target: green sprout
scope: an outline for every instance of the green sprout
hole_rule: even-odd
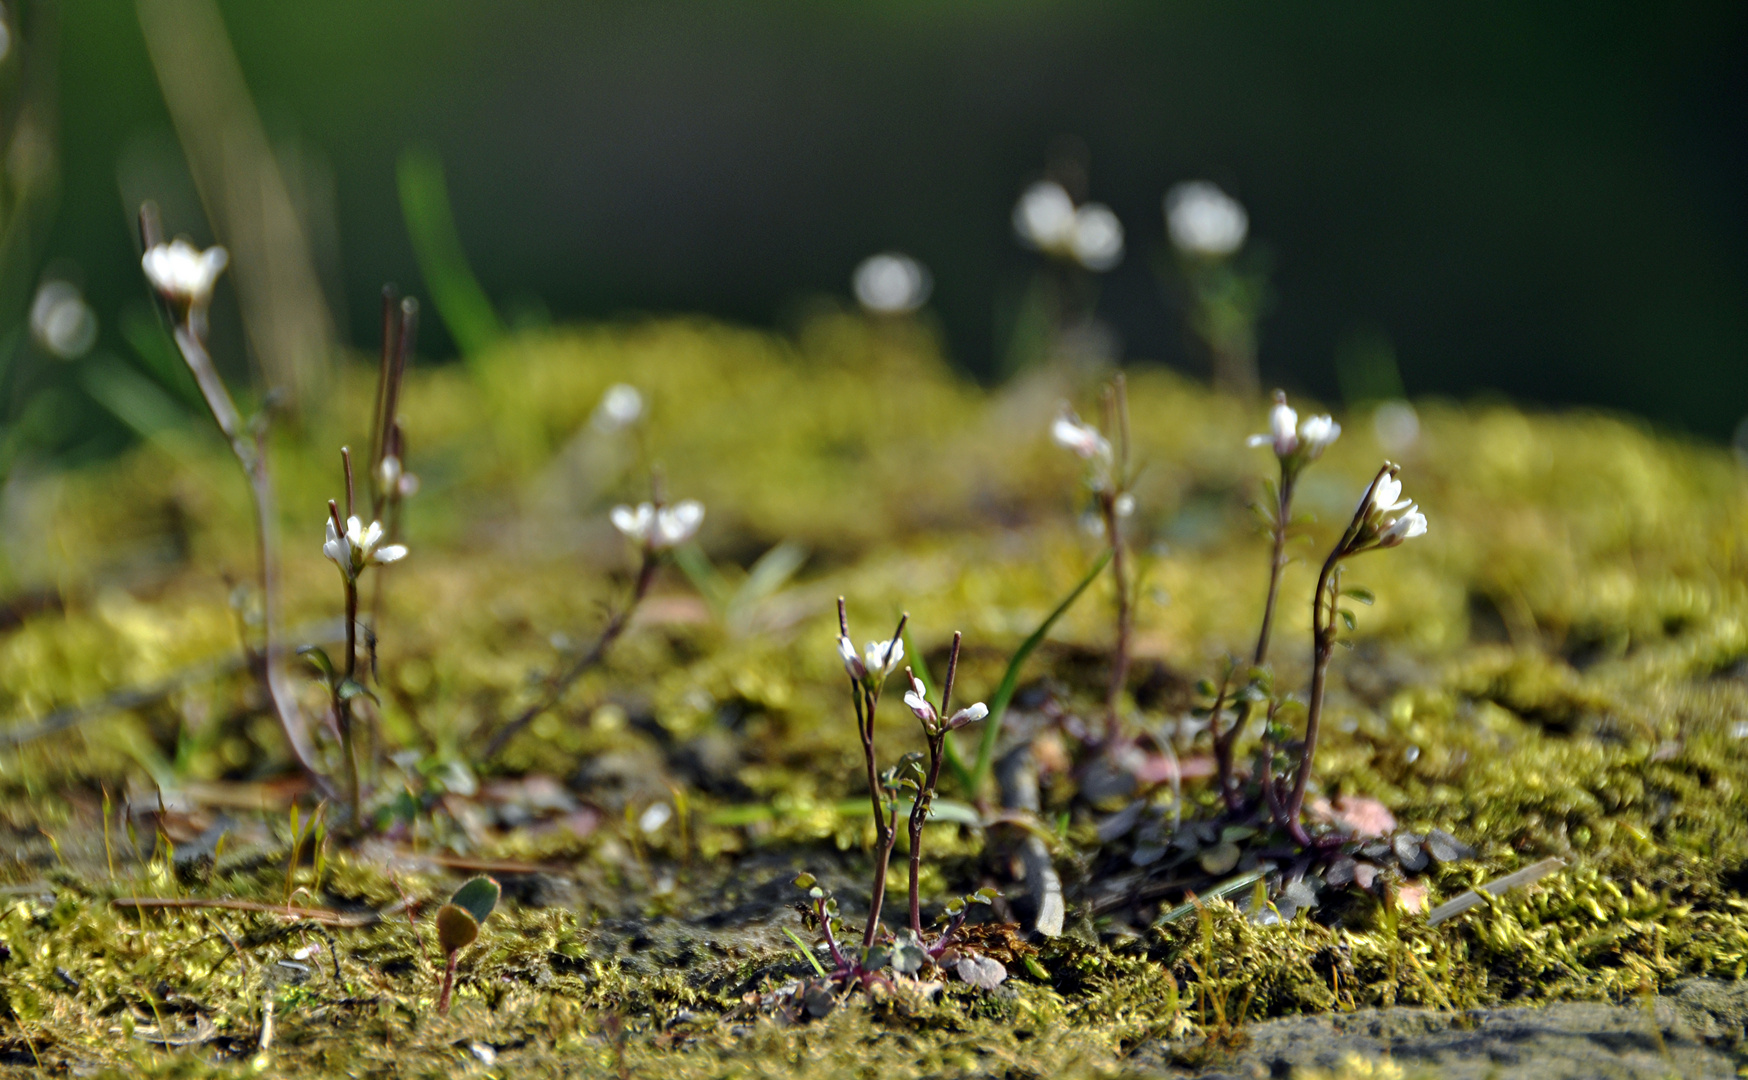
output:
[[[477,940],[481,926],[493,911],[501,895],[501,887],[497,881],[487,876],[478,876],[464,883],[438,911],[435,917],[439,945],[446,958],[444,978],[437,1004],[438,1015],[448,1014],[460,952]]]

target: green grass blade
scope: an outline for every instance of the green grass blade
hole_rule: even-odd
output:
[[[439,314],[463,353],[474,357],[504,334],[504,325],[469,265],[455,224],[441,161],[429,150],[408,148],[398,161],[397,179],[404,218],[420,270]]]
[[[802,955],[814,969],[819,976],[824,977],[828,974],[814,954],[796,934],[788,926],[782,926],[782,931],[795,945]]]
[[[1020,646],[1013,655],[997,691],[988,703],[990,714],[983,722],[984,727],[968,793],[975,797],[987,782],[992,765],[992,757],[1005,711],[1016,691],[1023,666],[1032,653],[1044,640],[1055,623],[1059,620],[1106,567],[1112,556],[1107,549],[1075,587]]]

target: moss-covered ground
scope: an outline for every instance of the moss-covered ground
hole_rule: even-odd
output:
[[[523,337],[469,363],[413,373],[402,409],[422,490],[407,508],[411,557],[384,579],[373,778],[381,819],[366,840],[307,825],[318,801],[298,777],[239,649],[257,611],[246,486],[202,418],[157,430],[125,459],[71,474],[17,469],[4,498],[12,603],[0,642],[0,962],[0,1072],[93,1075],[1067,1076],[1212,1061],[1264,1018],[1398,1005],[1455,1009],[1556,1000],[1639,1001],[1691,975],[1739,980],[1748,968],[1748,478],[1730,454],[1596,414],[1534,415],[1504,404],[1419,402],[1421,437],[1397,458],[1432,527],[1423,539],[1355,561],[1349,577],[1377,595],[1335,666],[1317,793],[1380,801],[1408,831],[1446,830],[1479,852],[1266,925],[1222,900],[1170,922],[1176,896],[1125,846],[1101,845],[1097,825],[1126,804],[1082,792],[1076,717],[1098,717],[1112,622],[1108,580],[1088,591],[1032,659],[1011,720],[1033,719],[1044,804],[1032,826],[931,824],[921,885],[928,904],[987,885],[1004,891],[990,918],[1024,917],[1014,851],[1020,835],[1045,835],[1070,902],[1065,934],[1010,953],[1005,986],[852,996],[821,1020],[801,1016],[781,991],[812,972],[782,929],[809,939],[790,880],[805,867],[834,887],[852,924],[863,914],[871,835],[854,724],[834,643],[839,593],[865,639],[910,611],[913,649],[938,666],[953,630],[964,631],[963,701],[990,696],[1010,653],[1096,559],[1077,461],[1046,436],[1062,399],[1094,415],[1099,375],[1037,374],[992,391],[958,380],[918,329],[823,317],[790,340],[699,322],[660,322]],[[1168,741],[1186,766],[1209,752],[1186,723],[1198,681],[1255,637],[1269,555],[1249,509],[1273,459],[1244,445],[1263,411],[1145,368],[1128,383],[1140,473],[1132,535],[1141,561],[1131,723]],[[285,623],[297,643],[335,637],[341,594],[317,524],[338,488],[337,445],[366,441],[372,373],[361,362],[334,390],[335,409],[279,424],[273,451],[284,519]],[[654,464],[671,492],[709,507],[700,546],[716,570],[668,568],[615,651],[492,760],[479,749],[599,627],[634,567],[605,510],[643,495]],[[1314,566],[1383,456],[1364,410],[1300,487],[1310,535],[1287,574],[1275,664],[1279,686],[1305,685]],[[439,1018],[431,912],[466,875],[483,867],[505,881],[506,899],[462,961],[454,1011]],[[1566,869],[1433,927],[1424,908],[1550,855]],[[115,906],[117,897],[253,900],[346,914],[355,927],[224,908]],[[604,389],[620,381],[644,391],[647,417],[618,433],[590,420]],[[1191,821],[1213,813],[1205,779],[1141,794]],[[921,748],[915,725],[893,700],[880,714],[883,759]]]

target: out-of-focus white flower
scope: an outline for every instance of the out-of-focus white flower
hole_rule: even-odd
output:
[[[882,315],[904,314],[917,310],[926,302],[932,291],[932,277],[926,267],[913,258],[897,252],[884,252],[869,257],[857,266],[852,277],[853,292],[859,303],[868,311]]]
[[[684,500],[674,505],[658,507],[651,503],[643,503],[634,508],[628,505],[617,506],[610,513],[610,521],[624,535],[635,543],[652,551],[659,551],[681,544],[695,535],[704,517],[704,506],[695,500]]]
[[[1133,494],[1125,492],[1117,497],[1114,504],[1114,510],[1117,518],[1126,518],[1132,516],[1136,505]]]
[[[1108,271],[1120,263],[1124,252],[1124,232],[1120,221],[1109,207],[1098,203],[1087,203],[1076,211],[1071,246],[1072,255],[1086,269],[1096,272]]]
[[[1321,453],[1341,435],[1341,426],[1328,413],[1309,417],[1300,424],[1298,435],[1300,447],[1307,460],[1315,460]]]
[[[987,705],[981,702],[977,702],[954,713],[947,723],[948,730],[954,730],[983,719],[988,716],[989,712]]]
[[[377,481],[384,492],[397,490],[403,474],[400,459],[392,453],[384,456],[379,464],[377,472]]]
[[[704,506],[696,500],[684,500],[676,504],[662,507],[657,513],[654,533],[652,539],[658,547],[671,547],[686,541],[696,534],[704,517]]]
[[[639,818],[639,829],[646,834],[653,834],[658,831],[673,818],[673,810],[666,802],[655,802],[645,809]]]
[[[592,416],[591,422],[598,430],[609,431],[621,430],[635,423],[642,415],[644,408],[643,396],[635,387],[623,383],[612,385],[605,391]]]
[[[1246,442],[1252,447],[1271,445],[1277,457],[1284,458],[1291,456],[1298,448],[1296,429],[1298,421],[1297,412],[1287,404],[1286,395],[1277,390],[1270,413],[1270,433],[1253,434]]]
[[[1073,242],[1077,217],[1073,200],[1065,188],[1053,181],[1044,180],[1033,184],[1023,192],[1014,209],[1013,225],[1018,238],[1030,247],[1051,253],[1068,254]]]
[[[1405,513],[1385,526],[1378,539],[1378,546],[1383,547],[1397,546],[1406,540],[1425,534],[1427,530],[1427,520],[1416,505],[1410,504]]]
[[[927,700],[926,689],[921,681],[913,675],[910,680],[912,688],[904,694],[904,702],[924,725],[932,729],[938,719],[938,715],[931,703]]]
[[[1071,259],[1091,271],[1102,272],[1113,268],[1120,262],[1124,251],[1124,232],[1120,221],[1108,206],[1098,203],[1087,203],[1077,208],[1070,194],[1057,182],[1045,180],[1033,184],[1024,191],[1014,209],[1013,224],[1017,236],[1027,246],[1064,259]]]
[[[185,239],[178,238],[168,243],[155,244],[142,255],[142,266],[149,281],[168,302],[180,306],[203,307],[209,302],[217,279],[228,264],[228,252],[218,245],[201,252]]]
[[[1284,461],[1292,459],[1295,466],[1315,461],[1341,434],[1341,426],[1328,414],[1313,415],[1300,422],[1296,410],[1289,406],[1284,392],[1276,391],[1270,414],[1270,432],[1250,436],[1247,444],[1253,447],[1270,446],[1275,454]]]
[[[33,300],[30,312],[30,327],[36,341],[51,354],[62,359],[75,359],[89,351],[96,341],[98,330],[97,316],[84,300],[78,288],[66,280],[50,279],[41,284]]]
[[[1190,255],[1223,257],[1233,254],[1244,244],[1248,230],[1248,216],[1243,206],[1215,185],[1206,181],[1191,181],[1176,185],[1165,194],[1164,205],[1170,239],[1179,250]]]
[[[1081,421],[1074,413],[1065,409],[1053,422],[1051,430],[1052,438],[1058,445],[1070,450],[1087,461],[1107,461],[1111,460],[1112,450],[1109,441],[1094,427]]]
[[[1389,455],[1396,456],[1401,455],[1411,449],[1418,440],[1420,425],[1416,410],[1407,401],[1393,400],[1380,404],[1373,413],[1372,421],[1374,434],[1379,444]]]
[[[354,581],[368,565],[392,563],[406,556],[408,548],[401,544],[380,544],[385,534],[380,522],[373,521],[366,527],[356,515],[347,518],[344,533],[337,531],[332,514],[326,522],[326,537],[323,547],[323,554],[338,566],[343,576],[349,581]]]

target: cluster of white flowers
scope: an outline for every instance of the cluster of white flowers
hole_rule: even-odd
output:
[[[865,655],[859,655],[852,641],[846,636],[840,635],[838,639],[838,649],[846,670],[851,677],[859,682],[873,681],[877,684],[884,681],[902,663],[905,653],[902,639],[898,638],[874,641],[866,644]]]
[[[897,252],[884,252],[869,257],[857,266],[852,277],[852,289],[859,303],[869,312],[880,315],[905,314],[919,309],[928,299],[933,287],[932,274],[916,259]]]
[[[912,688],[904,694],[904,702],[924,725],[931,731],[939,730],[940,719],[937,712],[927,698],[926,689],[921,680],[913,675],[910,680]],[[988,716],[989,710],[984,702],[978,702],[955,712],[945,723],[945,730],[952,731],[981,720]]]
[[[149,281],[168,302],[177,307],[203,308],[209,303],[218,277],[228,265],[228,254],[223,247],[216,246],[200,251],[185,239],[178,238],[170,242],[155,244],[142,255],[142,266]]]
[[[393,563],[408,555],[407,546],[400,544],[380,544],[385,534],[380,522],[373,521],[366,527],[358,516],[347,517],[344,534],[337,530],[331,514],[326,524],[326,539],[323,545],[323,555],[337,565],[347,581],[355,581],[368,565]]]
[[[1124,232],[1120,221],[1107,205],[1091,202],[1076,206],[1066,189],[1056,182],[1045,180],[1033,184],[1023,192],[1013,211],[1013,227],[1020,240],[1028,246],[1058,257],[1071,260],[1094,272],[1108,271],[1120,263],[1124,253]]]
[[[1360,511],[1366,518],[1367,530],[1375,533],[1374,546],[1385,548],[1397,546],[1405,541],[1426,534],[1428,521],[1413,501],[1401,497],[1402,483],[1393,473],[1384,473],[1376,481]],[[1392,518],[1386,515],[1398,515]]]
[[[1283,460],[1296,459],[1300,464],[1316,460],[1341,434],[1341,426],[1328,414],[1311,416],[1300,422],[1296,411],[1288,405],[1285,393],[1276,391],[1274,405],[1270,413],[1270,432],[1251,435],[1247,444],[1253,447],[1271,446],[1276,456]]]
[[[664,550],[685,542],[697,533],[704,517],[704,506],[695,500],[684,500],[676,504],[659,506],[646,502],[634,508],[628,505],[617,506],[611,511],[610,518],[614,526],[631,541],[651,552]]]
[[[1243,206],[1212,183],[1205,181],[1191,181],[1176,185],[1165,194],[1164,206],[1170,240],[1182,253],[1195,256],[1220,258],[1233,254],[1243,245],[1248,233],[1248,216]]]

